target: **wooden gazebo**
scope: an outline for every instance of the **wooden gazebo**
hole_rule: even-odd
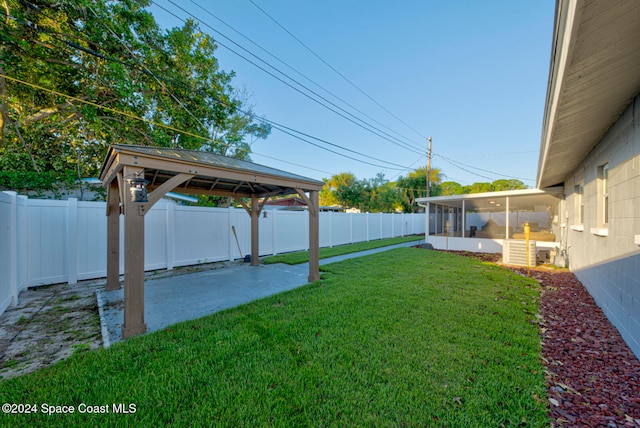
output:
[[[125,284],[123,338],[146,332],[147,328],[144,319],[144,216],[154,204],[170,191],[185,194],[200,194],[232,197],[242,205],[251,217],[251,265],[259,265],[259,217],[265,202],[271,197],[279,195],[297,194],[306,201],[309,209],[309,282],[319,280],[319,217],[318,194],[325,183],[253,163],[206,152],[130,145],[111,145],[101,171],[100,178],[107,191],[108,243],[106,290],[119,289],[119,215],[124,214],[124,280]],[[145,202],[136,202],[135,196],[140,196],[140,190],[132,187],[145,178],[148,195]]]

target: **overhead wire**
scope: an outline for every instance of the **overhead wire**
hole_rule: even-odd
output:
[[[495,175],[498,177],[503,177],[521,180],[534,181],[533,179],[517,177],[510,176],[506,174],[502,174],[492,171],[476,167],[449,159],[449,158],[439,154],[434,154],[433,157],[438,157],[457,168],[474,175],[487,179],[491,180],[495,180],[495,178],[489,177],[472,171],[466,168],[469,168]]]
[[[358,152],[328,141],[294,129],[270,120],[251,114],[253,118],[268,124],[282,132],[306,143],[354,161],[386,169],[392,169],[401,171],[411,169],[400,165],[396,164]],[[207,141],[225,145],[225,143],[209,137],[204,137],[200,135],[147,119],[125,112],[119,111],[115,109],[65,94],[5,75],[8,79],[42,90],[47,91],[56,95],[87,104],[100,108],[157,126]],[[386,164],[388,165],[377,164],[361,160],[327,148],[296,135],[296,133],[332,146],[348,152]],[[114,59],[95,51],[85,48],[74,43],[62,40],[69,46],[108,61],[115,61],[127,67],[132,67],[132,65],[117,59]],[[142,70],[156,78],[161,78],[146,67]],[[245,114],[250,114],[240,109],[236,109]],[[169,83],[176,84],[170,81]]]
[[[23,80],[12,77],[0,72],[0,76],[12,81],[40,90],[48,92],[61,97],[98,108],[136,120],[148,123],[159,127],[177,132],[183,133],[192,137],[212,142],[218,142],[208,137],[204,137],[194,133],[176,128],[172,126],[157,122],[126,112],[122,111],[93,102],[76,97],[48,88],[43,87]]]
[[[274,18],[252,0],[248,0],[252,4],[265,15],[294,39],[323,63],[332,70],[353,87],[370,100],[394,118],[421,137],[424,138],[428,138],[401,119],[373,98],[349,79],[320,56],[297,37],[281,24]]]
[[[177,132],[180,132],[193,137],[212,142],[218,142],[208,137],[203,137],[199,135],[167,125],[126,112],[102,105],[63,93],[12,77],[0,72],[0,76],[12,81],[40,90],[46,91],[58,96],[98,108],[99,108],[137,120],[145,122],[150,124]],[[285,130],[281,131],[309,144],[338,155],[358,162],[387,169],[398,169],[361,160],[335,151],[311,142]],[[406,168],[400,168],[404,170]]]
[[[394,169],[400,171],[406,171],[411,169],[411,166],[425,156],[423,155],[408,167],[403,167],[400,165],[372,157],[327,141],[313,136],[278,123],[261,118],[252,113],[248,113],[238,109],[242,113],[250,115],[255,119],[268,123],[274,128],[291,136],[299,140],[323,149],[340,156],[359,162],[387,169]],[[160,127],[174,131],[183,133],[187,135],[220,144],[225,144],[212,138],[201,136],[185,130],[180,129],[160,123],[155,122],[108,107],[104,106],[64,94],[45,88],[40,87],[39,89],[51,92],[63,97],[87,104],[130,117],[137,120],[141,120]],[[375,164],[357,159],[347,155],[342,154],[313,143],[292,133],[299,134],[352,153],[374,160],[396,166],[401,168],[390,168],[386,166]],[[143,67],[148,74],[154,77],[158,82],[172,97],[177,102],[195,119],[205,128],[203,124],[186,108],[182,102],[173,95],[159,79],[157,75],[150,70],[137,58],[117,35],[105,24],[108,29],[129,52],[134,59]],[[497,176],[506,176],[498,173],[458,162],[452,160],[436,153],[434,156],[439,156],[444,160],[457,168],[474,175],[491,180],[493,178],[480,174],[476,173],[463,167],[466,167],[496,175]],[[113,60],[104,55],[86,48],[73,42],[63,41],[68,45],[82,51],[106,60]],[[170,12],[164,8],[158,5],[161,8],[184,22],[181,18]],[[514,177],[508,177],[522,180],[533,181],[533,179]],[[24,84],[29,83],[18,79],[13,79]],[[99,18],[94,10],[89,5],[89,9]],[[132,66],[121,61],[124,65]],[[5,75],[6,78],[12,79],[11,77]],[[71,36],[60,33],[59,34],[65,36]],[[200,7],[198,4],[192,1],[193,3]],[[175,5],[171,0],[168,1]],[[515,152],[518,153],[525,153],[523,152]],[[185,10],[179,7],[183,11]]]
[[[325,174],[328,174],[329,176],[337,174],[334,172],[330,172],[311,167],[304,165],[292,162],[277,158],[267,155],[253,151],[250,154],[255,155],[280,162],[291,165],[311,170]]]
[[[245,35],[201,5],[192,0],[189,1],[193,4],[241,37],[289,69],[327,93],[351,108],[389,131],[406,140],[410,140],[411,139],[384,124],[373,117],[354,106],[350,103],[321,85],[286,62],[250,38]]]
[[[196,117],[178,97],[153,73],[146,66],[132,51],[120,37],[105,23],[101,19],[92,7],[88,5],[89,10],[94,14],[99,21],[108,31],[127,51],[131,57],[151,75],[174,100],[180,105],[182,109],[196,121],[203,129],[207,128],[198,117]]]
[[[388,113],[422,137],[426,138],[419,132],[392,113],[361,89],[334,67],[285,27],[276,19],[252,0],[248,1],[308,51],[352,86]],[[289,68],[301,75],[314,84],[361,113],[362,112],[335,95],[318,85],[317,83],[303,75],[271,53],[227,24],[222,20],[211,13],[193,0],[189,0],[195,5],[256,46]],[[452,160],[441,156],[446,161],[454,166],[477,176],[491,180],[493,178],[478,174],[461,167],[460,165],[499,176],[518,179],[521,180],[534,181],[533,179],[509,176],[458,162]],[[168,0],[169,1],[175,5],[174,1]],[[516,152],[520,154],[525,152]],[[372,118],[365,114],[366,117]]]
[[[329,110],[348,121],[365,130],[393,144],[410,151],[420,153],[419,149],[399,141],[389,134],[370,124],[309,88],[267,62],[225,35],[207,23],[198,18],[182,7],[178,5],[172,0],[166,0],[195,20],[230,42],[256,59],[294,83],[299,86],[297,87],[266,69],[250,59],[223,43],[219,39],[215,42],[251,64],[307,98]],[[156,0],[152,0],[153,4],[183,22],[187,22],[184,19],[161,5]],[[308,92],[302,91],[299,87],[303,88]],[[323,100],[326,104],[316,98]],[[310,92],[314,96],[309,95]]]

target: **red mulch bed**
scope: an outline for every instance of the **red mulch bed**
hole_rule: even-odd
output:
[[[548,388],[551,417],[555,426],[570,427],[640,427],[640,362],[635,356],[583,286],[572,273],[564,269],[538,269],[531,269],[531,276],[541,284],[542,293],[539,307],[543,360],[547,370],[546,376]],[[487,261],[498,262],[500,255],[454,252]],[[515,271],[526,275],[526,268],[510,268]]]

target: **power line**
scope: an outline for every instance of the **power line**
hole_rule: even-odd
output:
[[[193,0],[190,0],[193,4],[225,26],[274,59],[282,64],[286,67],[327,93],[359,113],[405,140],[410,141],[409,138],[392,129],[366,113],[354,106],[350,103],[324,87],[283,60],[250,38],[245,35],[205,8],[197,3]]]
[[[159,127],[188,135],[192,137],[212,142],[219,143],[213,139],[199,135],[164,124],[140,117],[130,113],[122,111],[96,103],[66,94],[47,88],[27,82],[23,80],[12,77],[0,72],[0,77],[3,77],[7,79],[33,88],[51,93],[55,95],[81,103],[105,110],[128,117],[132,119],[148,123]]]
[[[533,179],[509,176],[505,174],[502,174],[469,165],[454,161],[442,155],[438,154],[433,155],[442,159],[457,168],[469,173],[483,178],[488,179],[492,181],[496,179],[480,174],[476,173],[463,167],[470,168],[492,174],[498,177],[505,177],[513,179],[523,180],[530,181],[534,181]]]
[[[275,128],[283,132],[283,128],[287,130],[324,143],[361,156],[374,160],[387,163],[387,164],[399,167],[403,170],[406,170],[407,168],[401,165],[380,159],[370,156],[364,154],[347,148],[328,141],[294,129],[263,118],[255,117],[256,120],[262,121],[271,125]]]
[[[96,16],[101,23],[109,32],[113,37],[117,39],[120,44],[128,51],[129,55],[149,73],[167,92],[185,111],[188,114],[204,129],[207,128],[200,119],[195,116],[182,102],[172,91],[170,91],[158,77],[148,69],[144,63],[140,60],[117,34],[105,23],[101,19],[92,7],[88,5],[89,10]]]
[[[236,109],[239,111],[254,118],[254,119],[268,123],[278,130],[299,140],[348,159],[358,162],[386,169],[392,169],[400,171],[409,170],[409,168],[364,154],[313,136],[278,123],[261,118],[251,113],[247,113],[240,109]],[[25,81],[4,75],[9,79],[40,90],[46,91],[65,98],[90,105],[99,108],[137,120],[149,123],[155,126],[170,130],[204,140],[227,146],[222,142],[171,126],[144,118],[90,101],[75,97],[50,89],[35,85]],[[125,46],[131,55],[143,67],[136,66],[117,59],[112,58],[90,49],[85,48],[72,42],[61,40],[68,46],[107,61],[113,61],[130,68],[136,68],[153,77],[169,92],[168,88],[161,83],[160,79],[175,85],[176,84],[185,87],[183,83],[172,81],[158,76],[143,63],[133,55],[129,49]],[[306,139],[294,134],[296,133],[323,143],[360,156],[380,162],[381,164],[372,163],[343,154],[311,142]],[[9,17],[30,28],[32,28],[30,24],[21,21],[14,17]],[[47,34],[47,32],[38,28],[36,31]],[[183,108],[187,108],[174,97],[173,97]],[[219,100],[214,98],[215,102],[223,103]],[[399,167],[394,168],[388,165]],[[122,43],[121,39],[116,38]]]
[[[393,144],[405,149],[418,153],[416,148],[400,142],[389,134],[359,118],[326,98],[299,82],[267,62],[217,30],[207,23],[198,18],[171,0],[166,0],[170,3],[197,21],[209,28],[213,31],[270,68],[274,70],[297,85],[330,105],[325,104],[307,93],[276,75],[218,40],[217,43],[251,64],[297,92],[359,127]],[[152,1],[156,6],[183,22],[187,21],[157,3],[157,1]],[[339,109],[341,112],[334,110]]]
[[[237,108],[235,109],[255,119],[271,125],[280,131],[306,143],[354,161],[386,169],[403,170],[408,170],[409,168],[380,159],[358,152],[328,141],[294,129],[273,121],[268,120]],[[91,102],[86,103],[109,110],[138,120],[142,120],[154,125],[158,126],[208,141],[227,146],[229,145],[208,137],[203,137],[199,135],[185,131],[159,123],[140,118],[140,117],[123,112]],[[364,161],[326,148],[317,144],[311,142],[292,133],[299,134],[315,140],[366,158],[398,167],[396,168]],[[69,46],[108,61],[113,61],[128,67],[140,68],[117,59],[114,59],[95,51],[80,46],[74,43],[62,40]],[[161,79],[173,84],[179,84],[184,87],[187,86],[179,82],[171,81],[160,77],[144,66],[143,72],[152,76],[157,79]],[[82,102],[83,100],[45,88],[39,87],[37,88],[54,93],[60,96],[67,97]],[[19,82],[35,87],[37,86],[23,81]],[[214,99],[214,101],[221,103],[219,99]],[[38,31],[45,33],[43,29]],[[22,24],[28,25],[22,21]]]
[[[0,73],[0,77],[3,77],[12,81],[26,85],[35,89],[46,91],[56,95],[78,102],[96,107],[137,120],[142,121],[157,126],[207,141],[219,143],[213,139],[205,137],[167,125],[147,119],[109,107],[75,97],[50,89],[46,88]],[[324,150],[349,159],[358,162],[386,169],[399,169],[404,170],[407,168],[394,168],[365,161],[340,153],[322,146],[300,137],[290,132],[283,129],[278,129],[282,132],[307,143]],[[360,155],[367,157],[369,156],[358,153]]]
[[[252,151],[251,154],[259,156],[287,164],[307,169],[311,170],[325,174],[327,174],[330,176],[335,175],[335,173],[330,172],[311,167],[304,165],[288,161],[286,161],[282,159],[276,158],[263,154]]]
[[[332,66],[286,28],[264,10],[256,4],[253,0],[248,0],[252,4],[289,35],[311,53],[323,63],[332,70],[353,87],[374,103],[401,123],[413,131],[422,138],[426,138],[418,131],[410,125],[405,122],[369,95],[354,83]]]
[[[529,154],[534,153],[538,153],[538,151],[533,150],[529,151],[506,152],[488,153],[465,154],[461,155],[457,154],[454,156],[457,158],[467,158],[472,157],[470,158],[487,157],[498,157],[514,155]]]

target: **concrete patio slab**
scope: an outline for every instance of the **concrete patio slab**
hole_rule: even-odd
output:
[[[186,274],[179,274],[145,281],[145,320],[149,332],[159,330],[178,322],[195,319],[232,307],[299,287],[308,283],[308,263],[297,265],[278,264],[254,266],[240,264],[218,269]],[[105,291],[102,287],[97,292],[104,346],[121,340],[121,332],[124,316],[124,290]],[[320,260],[321,265],[327,264],[389,250],[394,248],[414,246],[424,242],[424,239]]]

